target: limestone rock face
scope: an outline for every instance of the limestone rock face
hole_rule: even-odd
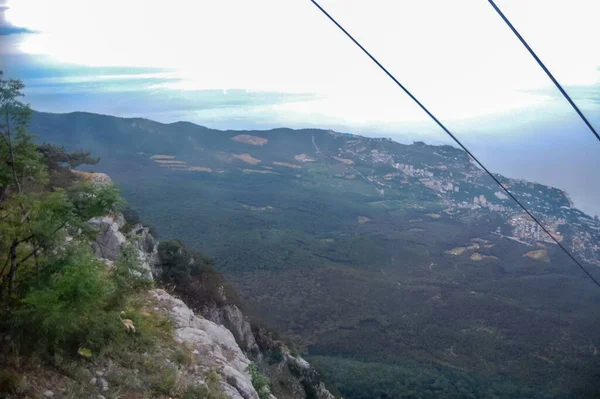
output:
[[[212,369],[217,371],[222,377],[220,383],[222,389],[230,398],[239,399],[258,399],[259,397],[251,382],[251,377],[248,371],[248,367],[251,363],[238,345],[232,333],[225,327],[195,315],[193,311],[182,301],[173,297],[165,291],[160,289],[151,290],[151,293],[157,301],[160,309],[169,316],[175,328],[175,337],[177,341],[189,347],[199,361],[196,365],[201,373]]]
[[[216,306],[214,303],[209,306],[207,306],[202,309],[203,316],[217,324],[224,326],[233,334],[239,346],[247,352],[253,352],[259,349],[250,325],[238,307],[234,305]]]
[[[96,255],[104,261],[110,268],[113,262],[117,260],[121,253],[122,246],[127,242],[131,244],[136,252],[140,262],[141,272],[142,277],[149,279],[153,279],[153,274],[158,271],[154,268],[158,262],[158,243],[151,234],[149,228],[139,224],[135,225],[126,235],[120,230],[125,226],[126,222],[122,214],[121,215],[100,217],[90,219],[88,223],[98,232],[96,239],[92,244]]]
[[[154,275],[158,272],[155,267],[158,262],[158,243],[154,238],[150,232],[150,229],[140,224],[136,224],[127,235],[127,237],[134,247],[138,254],[138,257],[140,261],[140,265],[143,270],[142,275],[145,278],[152,279]]]
[[[319,382],[316,388],[316,397],[319,399],[335,399],[335,396],[326,388],[324,382]]]
[[[293,356],[287,348],[283,348],[283,359],[278,363],[268,366],[268,372],[272,380],[276,380],[280,382],[284,382],[288,392],[287,397],[298,398],[311,397],[317,399],[335,399],[335,397],[326,387],[321,378],[314,368],[305,360],[300,356]]]
[[[98,235],[93,245],[96,255],[100,258],[104,258],[114,262],[118,257],[120,255],[121,245],[126,242],[126,238],[121,231],[118,223],[115,217],[107,216],[90,219],[89,224],[98,231]]]

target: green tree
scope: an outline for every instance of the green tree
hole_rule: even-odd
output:
[[[63,146],[56,146],[47,143],[43,143],[36,148],[41,156],[43,162],[47,169],[49,177],[48,185],[51,187],[68,187],[74,182],[75,177],[71,170],[85,164],[90,165],[96,164],[100,161],[100,157],[92,157],[89,152],[79,151],[68,153]]]
[[[29,187],[36,183],[43,183],[46,177],[35,145],[26,128],[31,112],[29,106],[21,101],[23,85],[20,81],[11,79],[5,80],[0,72],[0,191],[0,204],[2,208],[0,231],[2,236],[3,252],[6,256],[0,275],[2,279],[0,286],[0,295],[4,292],[4,288],[8,287],[8,296],[11,296],[15,275],[22,264],[34,256],[37,268],[39,266],[39,249],[30,225],[32,212],[37,205],[36,197],[26,194]],[[28,247],[30,253],[19,258],[20,249],[24,246]]]
[[[74,352],[81,345],[95,349],[102,345],[101,337],[105,334],[98,334],[98,325],[113,325],[119,329],[118,315],[115,311],[109,314],[105,310],[111,298],[115,293],[115,283],[105,275],[103,264],[91,253],[90,247],[79,245],[68,246],[66,255],[48,262],[43,274],[41,283],[26,294],[22,301],[24,306],[17,311],[17,331],[22,333],[21,340],[33,342],[37,346],[53,351],[57,348],[64,347]],[[112,317],[113,323],[108,322],[107,317]]]
[[[252,363],[248,367],[248,371],[250,372],[252,384],[258,394],[260,399],[268,399],[271,393],[270,386],[270,382],[268,378],[262,374],[261,374],[256,365]]]
[[[47,168],[44,161],[53,168],[58,168],[63,160],[70,168],[82,162],[93,162],[88,153],[64,154],[64,150],[44,146],[41,152],[27,129],[31,114],[30,106],[21,101],[24,85],[18,80],[5,80],[0,71],[0,281],[0,300],[10,308],[12,303],[18,301],[34,281],[39,278],[44,258],[63,244],[67,235],[85,227],[86,221],[93,217],[115,212],[121,207],[123,201],[114,187],[89,184],[76,184],[66,188],[47,187],[48,179]],[[15,293],[15,283],[20,285]]]
[[[236,293],[224,280],[223,276],[215,270],[213,260],[197,252],[189,251],[180,241],[174,240],[160,242],[158,249],[160,262],[159,266],[161,271],[160,278],[163,285],[173,290],[179,295],[193,308],[198,309],[209,303],[223,304],[227,303],[241,307],[241,303]]]
[[[49,170],[58,170],[65,166],[72,168],[76,168],[84,164],[91,165],[97,164],[100,160],[100,158],[91,156],[90,152],[78,151],[72,152],[70,153],[66,152],[64,146],[57,146],[47,143],[43,143],[37,147],[38,152],[42,155]]]

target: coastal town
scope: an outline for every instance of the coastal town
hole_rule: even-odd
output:
[[[512,239],[527,245],[543,244],[556,245],[556,241],[566,247],[583,261],[600,266],[600,222],[597,217],[591,217],[576,209],[566,193],[556,188],[517,179],[505,179],[503,183],[543,224],[549,235],[528,215],[491,179],[460,150],[447,146],[438,147],[428,146],[422,143],[415,143],[416,149],[423,149],[413,157],[405,151],[386,150],[386,146],[399,145],[388,139],[370,139],[353,135],[339,150],[337,159],[352,160],[352,175],[360,174],[360,165],[369,165],[372,169],[366,178],[375,187],[381,196],[386,195],[384,189],[405,185],[411,182],[420,184],[433,192],[446,207],[444,211],[448,216],[463,210],[496,212],[503,216],[510,231],[504,233],[503,237]],[[382,168],[382,174],[377,173],[378,168]]]

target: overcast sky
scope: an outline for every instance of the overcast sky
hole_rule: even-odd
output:
[[[294,127],[316,126],[407,141],[418,139],[436,143],[447,139],[391,81],[307,0],[228,0],[210,1],[172,0],[168,2],[143,0],[0,0],[0,67],[9,75],[25,80],[28,99],[35,109],[58,112],[84,110],[126,116],[142,116],[166,122],[182,119],[217,128],[264,128],[284,125]],[[592,173],[600,168],[600,145],[573,115],[545,75],[485,0],[429,0],[419,1],[385,0],[321,0],[321,4],[443,121],[479,153],[494,170],[515,177],[523,177],[567,189],[584,210],[599,214],[600,179]],[[500,0],[496,2],[594,122],[600,126],[600,24],[600,2],[596,0]]]

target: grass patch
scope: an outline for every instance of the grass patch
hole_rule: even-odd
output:
[[[158,373],[151,376],[150,381],[151,382],[153,391],[159,394],[170,395],[175,395],[178,378],[177,373],[173,368],[164,367],[161,372]]]

